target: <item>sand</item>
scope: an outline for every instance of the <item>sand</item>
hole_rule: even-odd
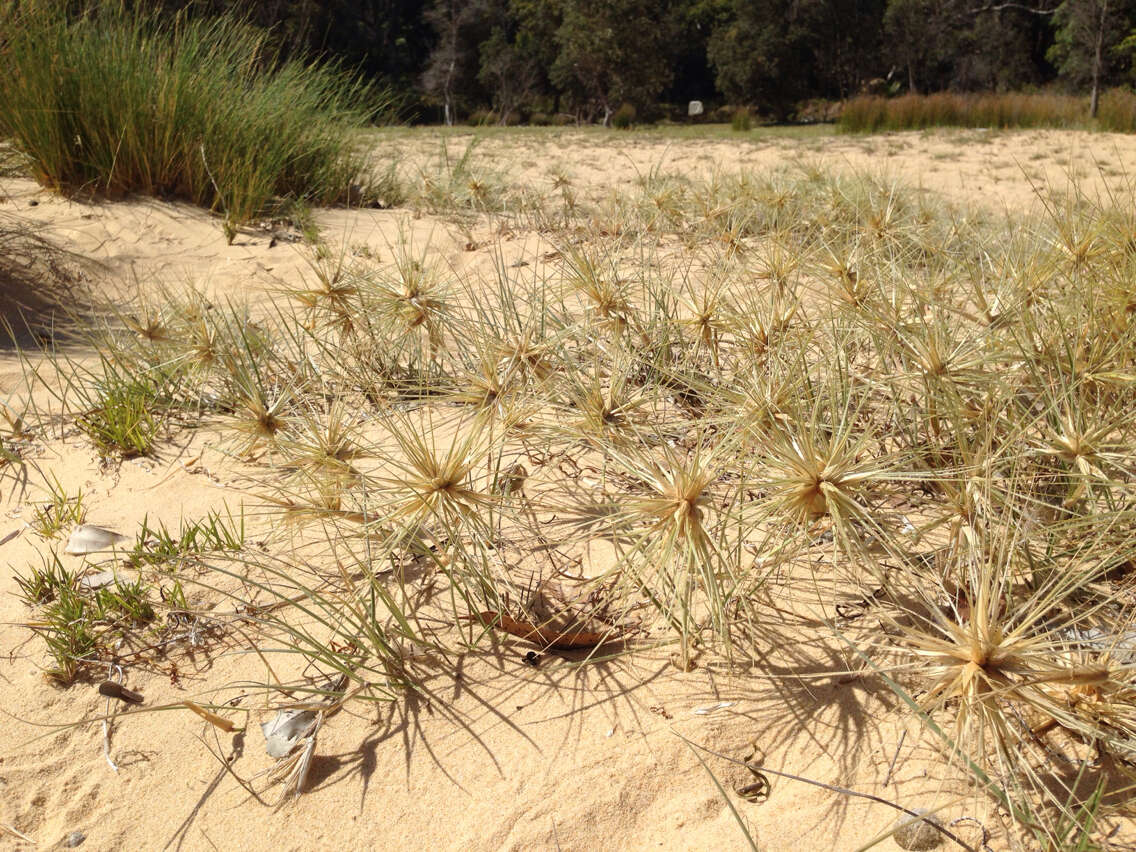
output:
[[[894,809],[776,776],[767,799],[755,804],[733,793],[754,780],[745,768],[687,743],[742,761],[754,755],[772,769],[883,796],[907,807],[939,807],[966,843],[978,844],[983,824],[996,850],[1014,843],[991,801],[958,785],[935,753],[902,725],[893,694],[829,648],[801,643],[799,624],[770,624],[771,658],[762,671],[736,673],[706,660],[689,672],[678,672],[663,649],[581,665],[571,654],[545,654],[536,668],[523,659],[531,645],[506,637],[447,660],[424,658],[415,665],[426,693],[384,703],[354,702],[323,725],[303,796],[275,811],[270,805],[279,790],[257,783],[263,802],[237,783],[270,767],[258,724],[271,717],[261,661],[236,632],[195,646],[189,636],[164,658],[126,668],[125,683],[145,696],[144,708],[231,700],[244,733],[223,733],[184,709],[136,713],[119,704],[105,755],[100,719],[108,703],[88,681],[60,689],[44,678],[45,650],[25,625],[35,616],[16,595],[13,576],[62,542],[44,542],[27,527],[39,489],[0,505],[0,650],[0,849],[25,846],[9,828],[50,849],[80,831],[84,849],[747,849],[739,818],[762,850],[854,850],[895,825]],[[878,170],[962,205],[1021,215],[1038,207],[1038,187],[1050,184],[1059,195],[1071,177],[1090,195],[1124,191],[1136,153],[1136,138],[1071,132],[947,132],[863,138],[677,140],[660,135],[565,131],[489,135],[475,151],[478,164],[513,183],[549,188],[558,173],[595,198],[618,191],[655,166],[700,178],[721,171],[809,166]],[[0,209],[84,260],[82,275],[112,301],[192,284],[219,300],[236,295],[265,310],[277,291],[311,275],[312,251],[263,231],[242,233],[228,246],[215,219],[188,205],[148,199],[104,203],[60,198],[19,177],[0,182]],[[36,462],[68,491],[83,490],[88,521],[131,534],[145,518],[172,525],[249,499],[216,431],[205,428],[187,433],[149,458],[109,464],[78,434],[38,436]],[[481,217],[455,224],[451,216],[397,210],[315,210],[324,238],[339,251],[387,259],[406,234],[463,273],[491,267],[497,252],[507,259],[539,256],[542,236]],[[437,131],[414,130],[378,137],[380,153],[400,155],[404,169],[429,168],[437,153]],[[26,394],[24,373],[12,349],[0,349],[0,400]],[[269,520],[252,516],[249,537],[255,540]],[[457,151],[472,137],[458,134],[448,144]]]

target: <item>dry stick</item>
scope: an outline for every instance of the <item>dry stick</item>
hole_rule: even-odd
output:
[[[824,783],[792,774],[766,768],[721,754],[691,741],[676,732],[674,733],[689,744],[707,753],[725,760],[744,766],[755,774],[769,773],[815,786],[840,794],[867,799],[893,808],[930,825],[942,834],[969,852],[977,852],[974,848],[966,843],[946,828],[936,822],[925,819],[925,815],[878,796]]]
[[[103,741],[102,745],[104,758],[112,770],[116,773],[120,770],[110,757],[110,721],[117,712],[117,705],[115,705],[115,713],[111,715],[112,695],[103,691],[100,686],[100,694],[106,695],[106,706],[102,725]],[[117,669],[120,682],[123,677],[123,670],[121,666],[111,663],[108,675],[113,673],[113,669]],[[109,679],[107,683],[115,683]]]
[[[894,756],[891,762],[886,776],[882,786],[886,788],[890,780],[904,742],[906,735],[906,731],[903,731]]]
[[[32,838],[9,825],[4,823],[0,823],[0,832],[8,833],[34,846],[35,842]]]
[[[216,727],[227,733],[231,733],[237,730],[237,726],[230,720],[212,712],[190,700],[186,700],[180,703],[190,710]]]
[[[199,735],[195,735],[218,761],[226,772],[259,803],[263,805],[267,804],[254,789],[251,784],[237,774],[230,764],[237,756],[236,751],[230,759],[225,759],[216,726],[212,730],[218,750],[215,754],[204,738]]]

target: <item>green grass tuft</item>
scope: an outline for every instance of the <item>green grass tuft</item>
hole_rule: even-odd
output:
[[[353,131],[366,125],[385,98],[354,77],[334,68],[297,60],[279,62],[267,45],[264,34],[231,17],[207,19],[186,14],[129,13],[115,3],[98,3],[82,16],[68,15],[59,4],[34,5],[10,14],[0,46],[5,72],[0,79],[0,123],[29,162],[38,182],[63,192],[90,191],[114,197],[132,193],[180,197],[223,214],[230,229],[272,211],[276,201],[301,199],[312,205],[349,201],[353,181],[363,180],[364,159],[353,145]]]

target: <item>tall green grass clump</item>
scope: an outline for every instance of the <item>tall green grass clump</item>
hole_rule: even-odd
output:
[[[864,96],[851,99],[842,110],[838,125],[840,132],[873,132],[883,130],[903,130],[936,127],[990,127],[995,128],[1078,127],[1087,125],[1089,120],[1087,99],[1069,95],[1012,93],[998,94],[972,94],[936,93],[927,95],[910,94],[891,99],[877,96]]]
[[[271,211],[278,200],[301,199],[314,205],[346,200],[365,163],[352,144],[352,131],[370,122],[383,100],[358,79],[335,68],[297,60],[280,62],[262,33],[232,17],[161,16],[155,12],[130,12],[111,2],[96,3],[81,15],[69,15],[62,4],[48,2],[8,14],[0,44],[4,73],[0,78],[0,112],[5,130],[28,159],[38,182],[63,192],[92,191],[112,197],[133,193],[177,196],[225,215],[227,229]]]

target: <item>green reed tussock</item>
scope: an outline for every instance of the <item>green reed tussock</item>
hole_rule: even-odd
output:
[[[347,200],[352,181],[358,180],[365,162],[352,145],[352,132],[368,123],[384,99],[356,78],[332,67],[296,60],[279,62],[262,34],[232,17],[212,19],[127,12],[112,3],[98,4],[82,15],[71,16],[52,3],[9,13],[0,45],[5,72],[0,79],[0,127],[29,158],[36,180],[59,191],[92,191],[113,197],[133,193],[179,197],[225,214],[227,222],[240,224],[268,211],[275,199],[302,199],[315,205]]]

